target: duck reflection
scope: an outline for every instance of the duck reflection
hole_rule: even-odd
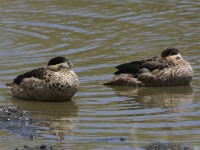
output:
[[[39,127],[39,130],[38,137],[42,138],[44,137],[48,137],[47,135],[51,134],[56,135],[59,142],[65,135],[69,135],[72,131],[78,121],[78,107],[75,103],[71,101],[67,102],[58,102],[60,103],[53,102],[49,103],[43,102],[27,101],[23,101],[15,100],[13,102],[14,104],[18,109],[30,112],[31,114],[32,119],[36,121],[34,125]],[[48,128],[47,129],[47,130],[44,129]]]
[[[189,116],[185,117],[185,115],[181,115],[186,112],[191,113],[190,105],[193,101],[193,91],[191,86],[174,86],[172,87],[143,87],[139,88],[129,87],[114,87],[113,89],[117,94],[118,96],[125,97],[130,97],[129,101],[124,101],[121,103],[127,103],[134,107],[128,107],[131,109],[136,109],[140,113],[132,114],[132,126],[130,130],[132,141],[134,148],[143,146],[145,145],[141,145],[141,141],[156,142],[164,141],[165,142],[169,142],[173,141],[174,137],[179,138],[172,133],[175,132],[180,132],[180,130],[185,130],[191,126],[186,125],[186,128],[181,126],[185,120],[193,120],[191,116],[191,119]],[[181,138],[188,138],[188,134],[180,137]],[[137,106],[136,107],[139,103],[139,111]],[[160,109],[153,109],[155,108],[162,108]]]
[[[139,88],[131,87],[113,87],[113,88],[119,96],[124,96],[131,97],[135,98],[135,101],[139,103],[144,107],[160,107],[164,108],[175,107],[177,106],[191,103],[193,100],[193,91],[191,87],[192,86],[175,86],[171,87],[167,86],[168,87],[143,87]]]

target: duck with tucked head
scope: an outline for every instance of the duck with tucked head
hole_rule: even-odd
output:
[[[116,67],[118,71],[114,73],[116,74],[115,75],[111,81],[104,83],[104,85],[116,85],[137,86],[171,86],[184,85],[188,85],[192,79],[193,75],[193,70],[191,66],[187,61],[183,59],[178,49],[174,48],[167,48],[161,53],[161,57],[155,57],[148,59],[138,61],[134,61],[129,63],[122,64]]]
[[[60,101],[69,100],[74,96],[78,89],[79,83],[79,81],[77,75],[70,69],[72,68],[72,64],[67,58],[63,57],[56,57],[49,60],[49,61],[46,67],[42,67],[18,76],[13,80],[13,82],[7,84],[11,89],[13,96],[22,99],[30,100],[51,101]]]

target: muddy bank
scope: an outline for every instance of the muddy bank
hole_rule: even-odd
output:
[[[192,150],[192,148],[190,146],[186,145],[179,144],[169,143],[154,143],[150,145],[144,147],[145,149],[146,150]]]
[[[3,130],[8,132],[19,136],[28,139],[26,138],[33,139],[36,135],[36,133],[37,127],[33,125],[38,121],[31,119],[31,118],[30,114],[24,111],[21,111],[16,108],[17,107],[9,106],[0,106],[0,130]]]
[[[21,148],[17,148],[13,150],[59,150],[54,146],[42,144],[41,145],[33,147],[26,146],[26,145]]]
[[[3,130],[26,139],[28,138],[31,140],[35,138],[36,136],[36,134],[37,126],[35,126],[38,122],[37,120],[33,120],[28,112],[19,110],[15,107],[11,106],[0,106],[0,130]],[[45,144],[41,144],[33,147],[25,145],[22,147],[18,147],[13,150],[58,150],[58,148],[57,147]]]
[[[192,150],[192,148],[190,146],[178,144],[170,143],[153,143],[153,144],[143,147],[143,150]],[[33,147],[30,147],[25,145],[25,146],[21,148],[17,148],[13,150],[59,150],[59,148],[54,146],[42,144],[41,145]]]

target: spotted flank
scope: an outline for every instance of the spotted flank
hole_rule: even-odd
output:
[[[183,59],[178,49],[174,48],[167,48],[161,53],[161,57],[154,57],[149,59],[137,61],[133,61],[129,63],[122,64],[116,67],[117,71],[114,73],[115,75],[112,80],[105,83],[103,84],[105,85],[114,85],[135,86],[170,86],[185,85],[189,84],[192,79],[193,75],[193,70],[191,66],[187,61]]]
[[[56,57],[51,59],[48,63],[47,67],[45,67],[39,68],[18,76],[13,80],[14,81],[6,85],[10,86],[14,97],[16,97],[20,99],[32,100],[45,101],[62,101],[69,100],[74,96],[78,89],[79,83],[77,75],[71,70],[72,66],[71,62],[67,59],[63,57]]]

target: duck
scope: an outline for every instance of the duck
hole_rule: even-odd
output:
[[[116,67],[117,71],[114,74],[116,75],[109,81],[104,83],[104,85],[113,86],[111,85],[120,86],[171,86],[186,85],[190,84],[191,81],[193,76],[193,69],[189,62],[184,59],[183,58],[180,53],[179,49],[175,48],[166,48],[161,52],[161,56],[159,57],[154,57],[147,59],[137,61],[133,61],[128,63],[121,64]]]
[[[70,100],[74,96],[77,91],[79,86],[79,82],[77,74],[73,71],[72,70],[73,65],[72,64],[67,58],[61,56],[57,56],[49,60],[49,61],[46,67],[41,67],[30,71],[25,73],[18,76],[10,83],[5,84],[10,88],[10,89],[14,97],[21,99],[29,100],[44,101],[61,101]]]

